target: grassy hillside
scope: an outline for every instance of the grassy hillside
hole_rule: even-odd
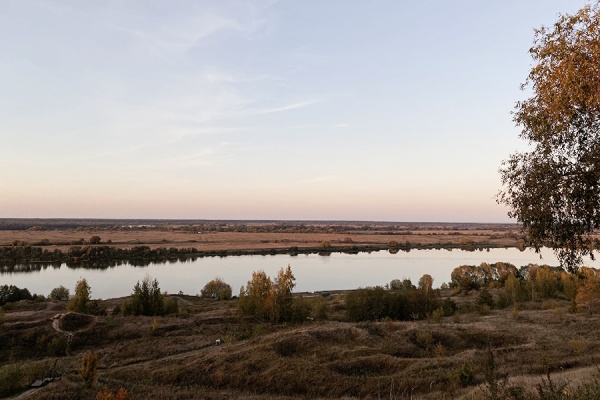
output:
[[[0,334],[0,390],[7,394],[12,384],[16,396],[34,379],[56,375],[59,379],[28,395],[29,399],[94,399],[105,385],[112,393],[124,387],[130,399],[227,399],[356,398],[433,399],[448,398],[487,399],[495,392],[497,398],[540,398],[546,391],[564,393],[563,385],[582,390],[582,382],[593,383],[600,352],[600,319],[596,315],[571,313],[572,303],[558,299],[519,303],[518,308],[492,309],[477,304],[479,292],[452,296],[460,310],[453,316],[406,322],[395,321],[347,322],[344,294],[335,294],[325,299],[325,313],[320,309],[322,320],[314,319],[301,324],[270,324],[236,315],[237,300],[216,301],[190,296],[173,296],[179,303],[179,314],[163,317],[111,315],[126,299],[114,299],[101,302],[109,315],[99,316],[65,314],[54,322],[51,318],[66,311],[66,301],[23,301],[5,305]],[[84,388],[80,374],[82,356],[92,350],[99,358],[97,380],[92,388]],[[66,349],[66,332],[72,333],[72,341]],[[220,346],[214,345],[217,338],[224,343]],[[441,297],[451,296],[447,289]]]

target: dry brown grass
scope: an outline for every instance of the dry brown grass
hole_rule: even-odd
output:
[[[279,399],[296,398],[405,398],[426,399],[452,398],[483,399],[484,374],[482,368],[487,347],[493,348],[499,374],[509,374],[512,383],[526,386],[533,397],[535,384],[550,371],[554,378],[578,384],[593,375],[600,356],[600,319],[568,312],[568,302],[557,300],[552,308],[545,309],[542,303],[524,305],[515,319],[511,309],[495,310],[484,316],[474,312],[434,321],[348,323],[343,321],[343,297],[325,300],[330,311],[336,307],[338,311],[329,313],[330,320],[296,325],[273,325],[239,319],[234,312],[235,300],[221,302],[205,300],[192,296],[178,296],[188,316],[155,318],[110,316],[66,320],[62,326],[75,332],[70,355],[57,358],[45,355],[47,343],[59,334],[52,329],[50,317],[65,310],[66,304],[59,302],[34,303],[22,302],[6,307],[4,324],[0,329],[0,366],[19,361],[25,365],[43,361],[52,366],[54,362],[64,378],[36,392],[31,398],[38,399],[64,398],[93,398],[94,391],[83,388],[78,376],[81,356],[91,349],[99,355],[98,390],[105,385],[113,391],[123,386],[134,399],[159,398],[172,399],[215,398]],[[473,365],[473,384],[464,388],[453,378],[464,365]],[[113,299],[105,302],[109,311],[124,299]],[[222,346],[214,346],[217,337],[225,341]],[[460,298],[463,303],[473,299]]]
[[[321,247],[322,243],[329,243],[331,248],[353,246],[376,246],[387,247],[390,242],[396,241],[402,246],[408,241],[411,245],[436,246],[459,246],[466,241],[497,246],[515,246],[516,240],[505,236],[495,230],[478,230],[452,231],[424,230],[416,231],[411,234],[393,235],[365,233],[294,233],[226,232],[192,233],[178,231],[144,230],[46,230],[42,231],[28,230],[0,230],[0,246],[10,245],[16,241],[33,245],[47,239],[50,244],[44,248],[65,250],[73,245],[72,243],[81,239],[88,240],[93,236],[100,236],[103,246],[108,240],[112,242],[111,246],[126,248],[142,245],[146,245],[152,248],[167,247],[183,248],[194,247],[202,251],[245,250],[284,249],[293,247],[304,248],[314,248]]]

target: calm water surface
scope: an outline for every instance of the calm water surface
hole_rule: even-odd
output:
[[[492,263],[501,261],[512,263],[518,268],[529,263],[555,265],[559,265],[551,250],[542,250],[543,260],[532,250],[520,251],[514,248],[471,252],[458,250],[414,250],[392,254],[386,251],[354,254],[333,253],[327,257],[315,254],[293,256],[287,255],[211,257],[199,258],[194,261],[152,264],[145,267],[136,267],[126,264],[101,270],[97,269],[69,268],[64,264],[59,268],[50,267],[34,272],[0,273],[0,285],[9,284],[27,288],[33,293],[48,295],[53,288],[62,285],[73,291],[76,281],[85,277],[92,288],[92,298],[110,298],[131,295],[133,286],[147,274],[157,279],[162,290],[172,293],[198,294],[205,283],[218,276],[222,278],[232,286],[234,294],[238,293],[241,285],[246,285],[253,271],[262,270],[273,277],[280,268],[290,265],[296,278],[297,292],[348,289],[386,284],[393,279],[409,278],[416,284],[423,274],[430,274],[434,279],[434,286],[438,287],[444,282],[449,282],[451,271],[459,265],[478,265],[483,262]],[[587,259],[586,265],[600,269],[600,262]]]

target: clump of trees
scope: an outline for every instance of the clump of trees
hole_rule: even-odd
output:
[[[440,310],[445,315],[452,315],[456,310],[456,305],[450,300],[441,301],[439,290],[432,287],[433,278],[426,274],[419,281],[419,287],[414,286],[409,279],[391,281],[385,288],[380,286],[369,288],[359,289],[348,293],[346,297],[346,312],[349,319],[353,321],[374,321],[389,318],[399,320],[411,320],[428,318],[436,310]]]
[[[263,271],[252,272],[252,278],[248,283],[246,287],[241,286],[238,304],[238,311],[241,315],[252,316],[263,321],[278,322],[301,321],[305,320],[309,313],[308,305],[301,299],[294,299],[292,291],[295,286],[295,278],[289,265],[285,270],[283,268],[278,272],[277,277],[273,280]]]
[[[586,312],[592,314],[600,312],[600,270],[587,267],[581,267],[575,272],[568,272],[565,268],[531,264],[518,269],[511,264],[501,263],[491,264],[483,263],[478,266],[459,266],[453,270],[450,285],[456,293],[464,293],[474,290],[481,291],[477,302],[491,306],[496,306],[501,308],[527,301],[537,301],[545,299],[567,300],[571,302],[571,311]],[[497,288],[495,300],[488,289]]]
[[[23,300],[32,300],[33,298],[29,290],[25,288],[21,289],[16,286],[12,285],[0,285],[0,306],[3,306],[4,304],[18,301]]]
[[[153,278],[153,281],[147,274],[140,284],[139,280],[134,287],[130,300],[125,302],[122,307],[123,314],[130,315],[159,316],[169,314],[176,314],[178,311],[178,302],[174,299],[166,298],[166,293],[162,293],[157,280]]]
[[[456,268],[452,271],[450,286],[457,289],[460,292],[467,292],[471,290],[478,290],[482,287],[490,285],[495,286],[502,285],[509,275],[518,276],[517,268],[513,265],[508,263],[499,262],[494,264],[482,263],[478,266],[468,265],[463,265]]]
[[[33,246],[27,245],[25,246],[0,246],[0,264],[10,266],[34,263],[60,263],[64,262],[70,265],[88,264],[105,266],[109,263],[120,261],[127,261],[134,265],[145,265],[151,262],[159,262],[177,259],[183,260],[198,254],[198,250],[194,248],[160,248],[152,249],[147,246],[136,246],[129,249],[118,248],[105,245],[81,246],[74,246],[65,251],[58,249],[50,250]],[[100,240],[92,237],[94,241]]]
[[[222,278],[217,277],[206,284],[201,291],[201,296],[204,298],[220,300],[228,300],[232,298],[232,289],[230,285],[224,282]]]

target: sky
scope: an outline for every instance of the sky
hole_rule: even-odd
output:
[[[511,153],[528,149],[510,115],[516,102],[529,96],[520,89],[532,65],[529,53],[535,28],[554,24],[559,14],[573,13],[586,4],[586,0],[482,0],[282,1],[243,0],[187,1],[97,1],[4,0],[0,2],[0,218],[120,218],[329,220],[475,222],[509,222],[506,209],[494,200],[501,185],[498,168]]]

